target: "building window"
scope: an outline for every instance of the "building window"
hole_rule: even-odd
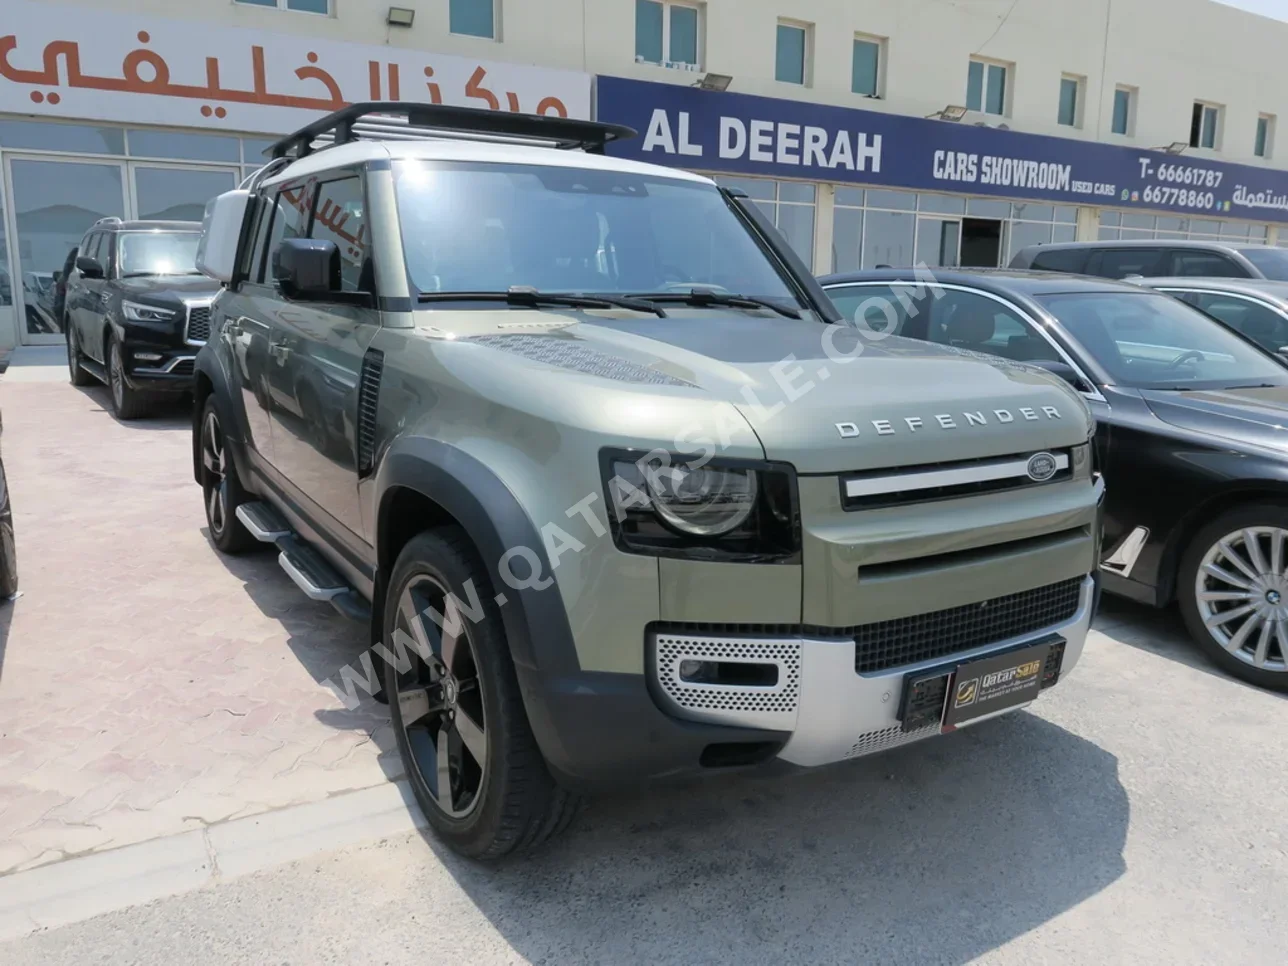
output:
[[[1005,115],[1008,92],[1008,81],[1009,65],[971,58],[968,73],[967,106],[969,110],[995,115]]]
[[[1222,109],[1218,106],[1201,102],[1196,102],[1193,107],[1190,140],[1191,147],[1213,149],[1218,149]]]
[[[1112,124],[1111,132],[1118,135],[1129,136],[1134,132],[1135,118],[1136,89],[1120,86],[1114,92]]]
[[[807,265],[814,264],[814,250],[817,190],[814,184],[771,180],[758,178],[720,177],[716,180],[723,186],[741,189],[753,200]]]
[[[854,93],[876,98],[883,97],[882,73],[884,66],[884,49],[886,43],[885,39],[861,35],[856,35],[853,45],[852,64],[852,89]]]
[[[778,81],[800,85],[807,85],[810,31],[813,29],[810,25],[780,21],[777,26],[776,55],[776,77]]]
[[[496,0],[450,0],[449,9],[449,29],[451,33],[488,39],[496,39]]]
[[[1258,158],[1268,159],[1272,157],[1275,120],[1275,116],[1263,114],[1259,116],[1257,122],[1254,149],[1254,153]]]
[[[235,0],[237,3],[277,8],[287,10],[326,15],[330,14],[330,0]]]
[[[697,5],[659,0],[636,0],[636,61],[681,69],[697,70],[700,66],[700,47],[701,9]]]
[[[1061,78],[1059,95],[1058,120],[1059,125],[1077,128],[1082,126],[1083,102],[1083,92],[1085,88],[1085,78],[1072,75],[1065,75]]]

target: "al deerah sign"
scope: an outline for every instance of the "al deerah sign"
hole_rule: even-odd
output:
[[[782,177],[1037,200],[1063,204],[1156,209],[1205,216],[1288,222],[1288,171],[1173,156],[1166,153],[877,112],[602,76],[596,81],[597,118],[637,128],[641,136],[609,145],[612,154],[702,171]]]
[[[82,8],[23,0],[4,0],[4,25],[0,29],[0,112],[284,134],[349,103],[373,100],[408,100],[583,118],[590,116],[590,79],[588,74],[381,46],[369,46],[155,17],[145,14]]]

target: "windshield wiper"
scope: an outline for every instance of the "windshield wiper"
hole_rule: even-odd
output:
[[[771,300],[754,296],[719,292],[699,287],[686,291],[647,293],[630,293],[630,298],[661,302],[671,301],[697,306],[725,306],[741,308],[766,308],[784,316],[795,319],[801,318],[801,313],[797,309],[779,304]]]
[[[529,286],[512,286],[506,291],[446,292],[421,292],[418,297],[420,303],[443,301],[498,301],[513,305],[528,307],[547,305],[604,309],[616,307],[655,315],[664,319],[668,316],[661,307],[640,299],[610,295],[565,293],[546,293]]]

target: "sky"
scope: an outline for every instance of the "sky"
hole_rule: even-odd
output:
[[[1217,2],[1277,19],[1288,21],[1288,0],[1215,0]]]

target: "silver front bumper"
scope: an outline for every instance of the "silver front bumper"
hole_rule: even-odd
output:
[[[797,765],[812,766],[865,755],[941,733],[938,724],[913,732],[903,733],[898,716],[905,677],[928,669],[984,657],[1057,633],[1066,641],[1060,680],[1078,663],[1091,624],[1095,581],[1089,576],[1082,582],[1077,609],[1070,619],[1018,636],[943,657],[869,674],[855,673],[855,641],[791,637],[749,638],[662,633],[654,640],[653,657],[659,703],[674,716],[718,724],[791,732],[791,737],[778,756]],[[679,676],[680,663],[687,660],[731,662],[747,661],[778,666],[777,682],[771,687],[741,687],[687,682]]]

